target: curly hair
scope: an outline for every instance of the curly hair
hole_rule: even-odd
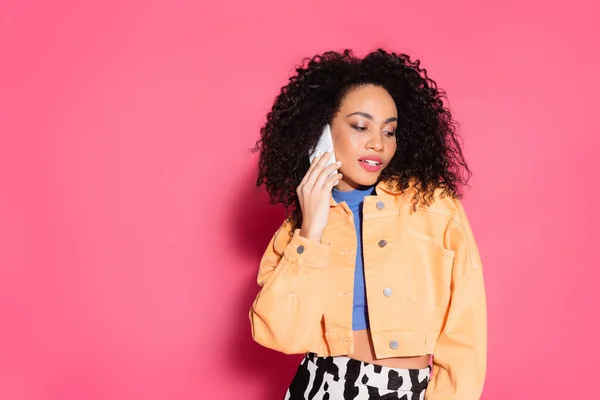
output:
[[[420,201],[428,207],[434,200],[434,191],[441,188],[441,197],[448,195],[458,198],[462,197],[461,189],[469,180],[471,173],[465,161],[456,131],[456,125],[448,108],[444,106],[445,93],[420,65],[420,60],[411,61],[409,56],[378,49],[361,58],[356,57],[349,48],[341,52],[329,51],[304,60],[277,97],[260,131],[261,136],[253,150],[259,153],[257,187],[264,184],[273,204],[282,204],[286,209],[288,218],[294,227],[301,226],[302,216],[296,190],[309,166],[308,154],[316,147],[324,125],[329,123],[336,114],[345,95],[354,88],[370,84],[382,87],[388,91],[396,104],[399,123],[396,135],[397,149],[388,167],[382,173],[379,179],[390,182],[397,190],[405,190],[410,187],[414,187],[413,210]]]

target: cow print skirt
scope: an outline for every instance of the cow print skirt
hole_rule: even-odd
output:
[[[368,363],[345,357],[318,357],[310,352],[302,361],[285,396],[285,400],[378,400],[423,400],[429,380],[431,370],[430,366],[423,369],[401,369],[385,367]]]

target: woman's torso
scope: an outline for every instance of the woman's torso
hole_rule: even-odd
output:
[[[378,359],[374,351],[369,331],[369,329],[354,331],[354,353],[347,355],[350,357],[365,362],[394,368],[417,369],[425,368],[430,362],[430,355],[386,358]]]
[[[398,366],[408,363],[415,367],[422,367],[429,354],[433,354],[449,308],[452,276],[479,265],[477,250],[460,203],[454,199],[437,197],[433,205],[413,211],[412,193],[398,193],[380,183],[375,195],[364,197],[362,231],[366,301],[368,308],[369,330],[361,333],[352,323],[357,238],[352,214],[344,203],[338,204],[332,199],[329,221],[321,243],[306,241],[287,221],[275,235],[260,264],[258,282],[263,287],[251,310],[253,337],[262,345],[287,353],[311,352],[325,356],[351,355],[362,360]],[[476,323],[466,318],[465,324]]]
[[[332,195],[333,199],[339,203],[344,202],[353,214],[355,231],[357,238],[357,248],[355,272],[353,319],[354,352],[348,356],[357,360],[372,364],[395,368],[421,369],[426,367],[429,363],[430,359],[430,355],[425,355],[410,357],[400,357],[384,358],[378,359],[373,347],[368,324],[368,316],[365,298],[366,297],[364,275],[363,271],[364,269],[362,253],[362,207],[365,196],[376,194],[374,187],[366,187],[346,192],[340,191],[334,188]]]

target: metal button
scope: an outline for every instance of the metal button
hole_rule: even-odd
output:
[[[386,246],[387,245],[387,241],[385,240],[381,240],[378,242],[378,246],[382,248]]]
[[[381,201],[379,201],[376,203],[376,207],[379,211],[380,210],[384,209],[385,205],[385,203]]]
[[[389,343],[391,349],[396,350],[399,346],[398,342],[394,340],[390,342],[390,345]]]
[[[303,253],[305,249],[304,250],[304,246],[301,245],[297,247],[297,252],[298,254],[302,254]]]
[[[383,292],[384,296],[386,297],[390,297],[392,294],[392,289],[390,288],[385,288]]]

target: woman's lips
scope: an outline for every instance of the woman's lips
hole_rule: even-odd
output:
[[[369,172],[377,172],[381,170],[383,165],[383,161],[381,158],[377,157],[365,157],[358,160],[360,165],[366,170]]]

